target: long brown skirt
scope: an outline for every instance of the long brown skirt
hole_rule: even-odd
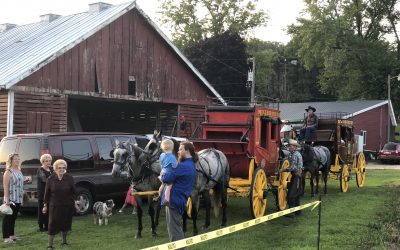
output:
[[[66,231],[70,231],[71,229],[72,222],[72,218],[74,211],[74,207],[72,206],[50,206],[49,213],[49,219],[48,234],[51,235],[55,235],[59,233],[61,231],[65,232]]]

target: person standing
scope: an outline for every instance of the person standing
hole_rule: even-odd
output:
[[[303,126],[300,130],[300,134],[298,140],[301,141],[309,141],[312,133],[317,129],[318,123],[318,119],[317,115],[313,114],[316,112],[316,108],[310,106],[309,105],[307,109],[304,109],[307,111],[307,115],[305,119],[304,118]]]
[[[21,206],[23,205],[24,187],[24,183],[31,183],[32,179],[29,177],[24,177],[21,171],[19,154],[9,154],[6,163],[6,170],[3,175],[3,184],[4,196],[3,200],[6,205],[11,207],[13,213],[10,215],[5,215],[3,219],[2,226],[3,239],[6,244],[14,243],[20,238],[16,236],[14,231],[16,218]]]
[[[296,140],[289,139],[289,156],[288,154],[289,167],[281,171],[291,172],[291,179],[288,185],[288,192],[287,196],[289,208],[296,207],[300,205],[300,197],[302,194],[302,182],[303,160],[301,154],[296,150],[300,146]],[[288,217],[294,217],[301,214],[300,210],[286,216]]]
[[[47,180],[45,189],[44,202],[42,212],[45,213],[49,212],[48,239],[48,249],[53,249],[53,243],[55,235],[62,231],[62,246],[68,245],[67,240],[67,233],[71,230],[72,222],[72,218],[74,211],[79,212],[79,208],[75,201],[76,191],[73,177],[66,173],[67,167],[66,161],[60,159],[54,162],[53,167],[55,174],[51,175]]]
[[[43,154],[40,159],[42,166],[38,169],[37,174],[37,182],[38,204],[38,223],[39,227],[37,231],[40,232],[48,231],[48,216],[47,212],[46,214],[42,213],[43,206],[44,202],[44,198],[45,188],[47,180],[50,176],[52,173],[52,169],[50,168],[52,160],[52,158],[50,154]]]
[[[164,172],[161,177],[162,183],[173,184],[170,193],[170,199],[168,204],[166,200],[166,189],[164,188],[161,199],[161,204],[166,206],[166,219],[168,232],[170,241],[176,241],[184,238],[184,234],[182,228],[182,218],[188,198],[190,195],[195,181],[196,173],[195,163],[198,161],[198,157],[195,151],[193,144],[187,141],[181,143],[178,152],[178,163],[176,168],[171,168],[170,171]]]

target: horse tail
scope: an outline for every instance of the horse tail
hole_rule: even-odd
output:
[[[216,185],[210,198],[211,198],[211,205],[213,208],[214,216],[217,217],[219,216],[221,205],[221,199],[222,191],[221,184],[217,184],[219,185]]]

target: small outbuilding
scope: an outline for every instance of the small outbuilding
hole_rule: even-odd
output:
[[[209,103],[210,97],[224,101],[218,93],[188,60],[159,29],[154,22],[134,2],[114,6],[106,3],[91,3],[87,12],[66,16],[51,14],[41,16],[41,22],[19,26],[7,24],[1,25],[0,32],[0,138],[6,135],[23,133],[81,131],[110,131],[148,133],[160,128],[164,134],[182,136],[187,136],[203,121],[205,108]]]

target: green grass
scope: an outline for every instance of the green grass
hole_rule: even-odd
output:
[[[395,193],[400,190],[394,186],[400,184],[400,171],[390,170],[368,170],[365,188],[356,188],[355,177],[350,183],[348,193],[339,193],[339,181],[329,180],[328,195],[322,197],[321,240],[321,248],[326,249],[385,249],[387,240],[393,240],[392,236],[398,234],[398,224],[393,224],[396,219],[390,211],[400,203],[393,203]],[[284,217],[194,246],[189,249],[316,249],[317,237],[318,209],[312,210],[306,209],[300,217],[292,219]],[[126,209],[124,214],[115,214],[110,220],[109,226],[94,226],[92,216],[74,217],[73,222],[73,229],[69,236],[70,245],[67,249],[138,249],[168,242],[164,213],[161,215],[157,238],[151,238],[148,216],[144,216],[144,223],[143,238],[139,240],[134,239],[137,218],[130,214],[131,209]],[[32,215],[24,215],[17,218],[16,233],[24,239],[11,247],[0,244],[0,248],[19,249],[44,249],[47,245],[47,234],[36,232],[36,217]],[[250,219],[249,202],[248,198],[229,198],[228,209],[228,224],[230,225]],[[274,203],[270,194],[267,213],[275,212]],[[212,218],[212,230],[219,228],[220,219]],[[308,188],[305,196],[301,201],[302,205],[311,201]],[[56,236],[55,247],[60,248],[61,241],[60,236]],[[200,210],[200,224],[204,222],[204,210]],[[189,220],[188,232],[191,232],[191,224]]]

